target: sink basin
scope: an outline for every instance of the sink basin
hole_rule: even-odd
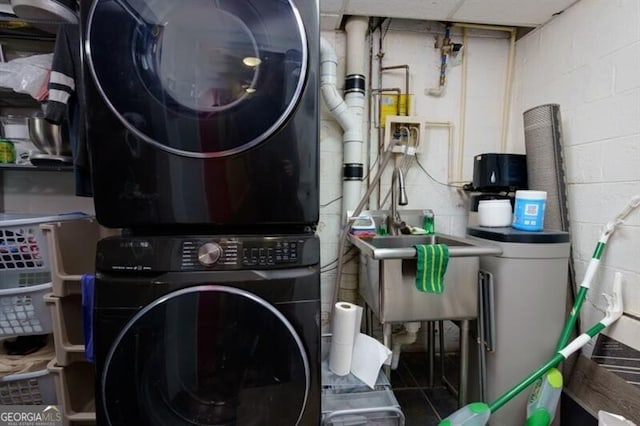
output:
[[[473,245],[464,241],[441,235],[434,234],[432,235],[411,235],[389,236],[381,236],[375,237],[365,240],[366,243],[378,249],[401,248],[411,247],[417,244],[445,244],[449,246],[458,246]]]

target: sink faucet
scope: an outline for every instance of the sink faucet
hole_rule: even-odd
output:
[[[408,229],[407,225],[402,220],[397,210],[398,205],[404,206],[408,204],[408,198],[406,192],[404,175],[400,167],[396,166],[393,171],[391,186],[391,207],[390,230],[393,235],[398,235],[399,233]],[[399,199],[396,194],[396,188],[395,183],[397,179],[398,188],[400,192]]]

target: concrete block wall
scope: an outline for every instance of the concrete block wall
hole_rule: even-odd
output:
[[[511,150],[524,152],[522,112],[532,107],[547,103],[560,103],[563,122],[565,166],[567,174],[572,243],[575,251],[577,279],[582,279],[603,226],[621,210],[632,195],[640,195],[640,4],[637,0],[582,0],[545,25],[533,31],[518,41],[510,133]],[[601,265],[601,269],[591,289],[583,318],[585,324],[591,324],[602,317],[603,300],[598,295],[609,289],[616,271],[624,272],[624,293],[625,311],[638,317],[640,312],[640,211],[636,211],[611,239]]]

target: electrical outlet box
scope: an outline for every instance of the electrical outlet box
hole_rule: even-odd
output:
[[[384,139],[384,149],[386,150],[393,139],[400,139],[400,143],[393,147],[393,152],[401,153],[405,153],[409,155],[415,155],[419,148],[426,133],[426,128],[427,118],[416,116],[390,116],[386,116]]]

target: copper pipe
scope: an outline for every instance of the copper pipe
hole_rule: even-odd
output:
[[[377,94],[382,94],[388,92],[397,93],[398,98],[398,102],[396,106],[396,115],[400,115],[400,111],[401,89],[399,88],[381,88],[377,89],[372,89],[371,93],[373,97]],[[378,117],[376,125],[375,123],[375,128],[379,128],[384,125],[380,122],[381,112],[381,96],[378,96],[378,103],[377,101],[378,109]]]
[[[405,71],[405,93],[407,96],[406,100],[407,104],[406,106],[407,116],[408,114],[408,108],[409,86],[409,76],[410,74],[409,65],[405,64],[403,65],[399,65],[383,67],[382,66],[381,71],[386,71],[398,69],[404,69]]]

